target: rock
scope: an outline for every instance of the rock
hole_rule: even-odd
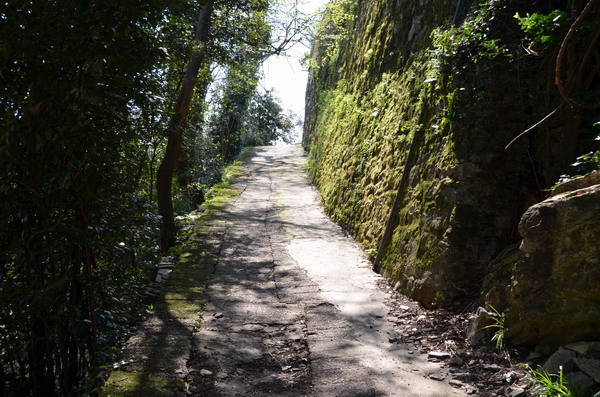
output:
[[[474,315],[470,320],[468,327],[467,334],[467,338],[471,343],[476,344],[487,344],[490,340],[491,337],[489,336],[490,332],[486,332],[485,326],[490,325],[494,322],[489,318],[492,317],[492,313],[488,312],[485,308],[479,307]]]
[[[552,190],[550,194],[551,197],[563,193],[581,189],[587,187],[600,184],[600,171],[595,171],[591,173],[571,180],[563,183],[559,185]]]
[[[600,360],[587,358],[583,357],[573,359],[575,363],[580,370],[591,378],[597,383],[600,383]]]
[[[509,307],[506,320],[508,325],[506,337],[514,343],[520,345],[545,345],[556,347],[580,340],[600,340],[600,243],[600,221],[600,184],[581,189],[551,197],[529,208],[522,217],[519,226],[519,231],[523,239],[520,249],[528,256],[513,264],[510,283],[507,288],[506,295]]]
[[[504,375],[504,379],[506,382],[511,384],[517,381],[518,379],[518,377],[516,373],[512,371],[510,371]]]
[[[445,380],[446,377],[442,374],[432,374],[429,376],[431,380],[441,381]]]
[[[161,283],[167,280],[170,276],[173,270],[164,268],[159,268],[158,272],[157,273],[155,281]]]
[[[242,331],[254,332],[261,331],[264,329],[264,326],[259,324],[244,324],[241,328]]]
[[[450,353],[445,352],[433,351],[428,353],[428,358],[442,359],[446,359],[451,357]]]
[[[486,364],[482,366],[485,370],[492,371],[498,371],[502,368],[498,365],[494,364]]]
[[[474,374],[469,372],[464,372],[460,373],[456,373],[452,374],[453,378],[465,380],[473,380],[477,378],[478,377]]]
[[[206,376],[210,376],[214,373],[213,372],[206,369],[201,369],[199,372],[201,376],[208,377]]]
[[[583,390],[588,390],[596,384],[593,379],[592,379],[581,371],[577,371],[564,374],[564,378],[571,384]]]
[[[586,356],[592,352],[600,352],[600,342],[575,342],[577,343],[572,343],[565,346],[565,349],[569,349],[577,353],[582,356]]]
[[[459,357],[458,356],[454,356],[448,361],[448,365],[453,366],[461,366],[464,364],[463,360]]]
[[[507,286],[510,281],[515,263],[525,258],[525,254],[519,250],[519,243],[509,245],[503,250],[488,264],[485,277],[483,281],[481,298],[485,305],[490,305],[498,309],[506,307],[507,299],[506,294]]]
[[[528,362],[542,358],[542,356],[539,352],[533,351],[527,356],[526,361]]]
[[[177,258],[174,256],[166,256],[160,259],[159,266],[161,267],[174,266],[177,261]]]
[[[508,396],[511,397],[522,397],[526,395],[526,390],[522,388],[511,388],[509,393]]]
[[[573,360],[576,356],[576,353],[574,351],[565,349],[559,346],[559,349],[548,358],[544,364],[543,367],[544,370],[551,374],[558,374],[561,367],[564,372],[568,372],[572,370],[574,366]]]

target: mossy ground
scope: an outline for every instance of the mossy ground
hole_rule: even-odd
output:
[[[162,374],[156,375],[150,375],[137,372],[113,371],[109,380],[100,394],[101,397],[115,397],[119,396],[128,397],[136,397],[140,396],[151,397],[162,397],[173,396],[175,391],[183,391],[185,386],[184,381],[179,378],[167,377]]]
[[[161,296],[153,306],[153,313],[141,327],[141,337],[133,337],[126,347],[130,364],[123,365],[120,369],[112,371],[100,392],[100,396],[170,396],[182,394],[187,386],[182,378],[176,374],[176,368],[170,368],[175,362],[185,363],[190,353],[190,340],[192,329],[200,324],[205,299],[205,288],[212,277],[219,255],[223,235],[227,227],[227,223],[223,215],[228,205],[238,197],[243,190],[234,183],[243,177],[242,162],[236,162],[234,166],[228,168],[225,174],[224,182],[213,189],[210,200],[205,203],[205,211],[197,218],[189,239],[178,250],[178,260]]]

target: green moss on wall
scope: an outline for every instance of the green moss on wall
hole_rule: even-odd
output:
[[[326,209],[333,219],[351,231],[366,250],[371,252],[377,249],[392,204],[413,133],[423,133],[415,128],[427,79],[436,75],[436,66],[430,57],[417,57],[409,68],[402,73],[385,73],[374,88],[358,95],[345,80],[340,80],[335,88],[321,92],[318,101],[320,111],[315,130],[317,135],[310,148],[309,169],[321,192]],[[447,138],[449,123],[439,99],[432,97],[419,159],[406,203],[399,215],[401,226],[396,229],[392,244],[385,259],[383,269],[397,281],[414,271],[414,277],[422,277],[440,252],[439,243],[449,225],[445,205],[452,209],[453,203],[446,203],[442,195],[445,187],[453,181],[439,172],[458,164],[453,141]],[[428,214],[425,218],[413,219],[415,214]],[[411,266],[398,266],[408,262]]]
[[[321,192],[326,211],[352,234],[369,254],[376,253],[403,171],[413,134],[422,134],[416,162],[409,175],[409,185],[397,218],[397,225],[382,264],[382,271],[402,291],[429,305],[445,304],[458,296],[476,294],[488,263],[507,245],[517,240],[516,225],[527,205],[540,199],[559,169],[556,164],[574,159],[576,150],[569,149],[560,154],[543,150],[536,152],[540,140],[536,134],[507,151],[503,148],[514,136],[550,111],[559,96],[548,94],[548,74],[551,69],[550,55],[533,60],[521,53],[523,36],[514,14],[531,6],[528,2],[495,0],[463,10],[460,27],[451,27],[448,22],[455,14],[455,2],[440,0],[402,2],[378,0],[360,3],[352,37],[341,44],[335,58],[310,73],[304,141],[309,153],[309,170]],[[426,110],[423,126],[416,126],[427,84],[425,80],[436,78]],[[559,139],[570,143],[577,132],[571,128]],[[571,116],[565,113],[559,121],[565,124]],[[318,40],[312,52],[319,55]]]

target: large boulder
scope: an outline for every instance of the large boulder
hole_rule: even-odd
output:
[[[600,340],[600,184],[584,187],[574,184],[575,190],[559,193],[529,208],[522,217],[518,228],[523,240],[520,247],[525,256],[513,263],[510,282],[506,290],[508,336],[514,343],[522,345],[545,345],[554,346],[580,340]]]

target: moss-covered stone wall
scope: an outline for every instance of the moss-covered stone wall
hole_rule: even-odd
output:
[[[308,150],[310,171],[322,194],[326,210],[334,219],[350,231],[369,254],[375,257],[406,161],[413,134],[421,134],[415,163],[410,172],[408,185],[399,212],[394,215],[396,226],[382,261],[382,273],[396,284],[397,289],[430,306],[446,304],[461,296],[476,297],[488,265],[502,249],[518,240],[517,224],[527,207],[543,198],[545,188],[553,184],[581,149],[582,126],[590,125],[585,116],[571,110],[560,110],[550,122],[506,150],[505,146],[514,137],[558,106],[560,100],[552,85],[553,59],[558,42],[544,48],[544,52],[535,56],[520,50],[524,37],[514,13],[534,11],[529,1],[494,0],[472,5],[466,0],[464,10],[457,10],[455,0],[419,0],[393,1],[359,1],[351,36],[343,39],[335,56],[324,59],[323,43],[316,40],[313,49],[314,67],[311,72],[307,97],[304,143]],[[559,35],[569,26],[556,27],[554,34]],[[419,127],[417,119],[422,110],[425,117]],[[455,15],[459,16],[458,27],[451,27]],[[426,94],[429,103],[422,109]]]

